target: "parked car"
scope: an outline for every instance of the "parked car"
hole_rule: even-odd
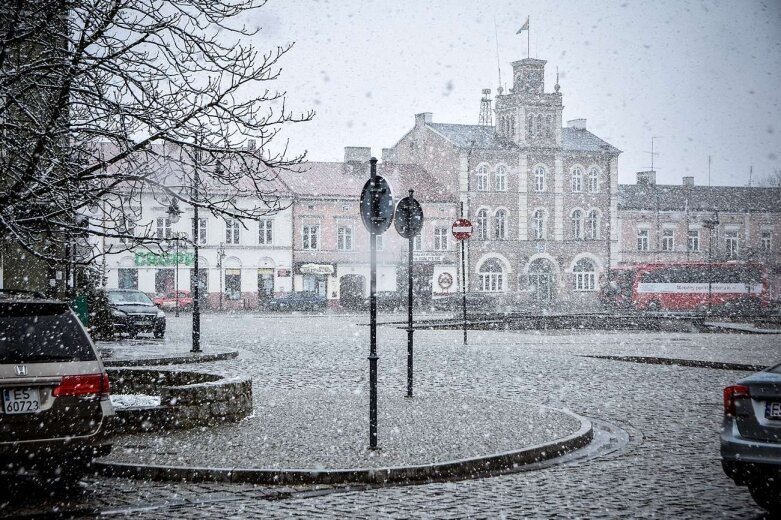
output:
[[[271,299],[268,303],[267,309],[271,310],[313,310],[324,309],[326,306],[326,298],[314,292],[308,291],[303,291],[299,292],[293,292],[287,293],[282,296]]]
[[[153,303],[162,309],[172,309],[176,308],[177,302],[177,291],[172,291],[162,295],[158,296],[153,299]],[[193,305],[193,299],[189,290],[180,290],[178,293],[178,305],[180,309],[191,309]]]
[[[164,312],[156,306],[146,294],[138,290],[124,289],[108,289],[106,292],[112,307],[112,324],[115,333],[126,333],[131,337],[135,337],[140,333],[152,333],[155,338],[163,338],[166,330],[166,317]]]
[[[108,454],[111,449],[108,426],[114,411],[109,399],[109,378],[86,330],[66,303],[0,290],[0,390],[2,394],[2,412],[0,416],[0,470],[18,473],[29,469],[38,472],[53,484],[73,483],[90,469],[94,458]]]
[[[781,363],[740,380],[734,385],[724,388],[724,417],[721,432],[721,458],[724,471],[738,485],[746,485],[756,503],[774,515],[781,515]]]

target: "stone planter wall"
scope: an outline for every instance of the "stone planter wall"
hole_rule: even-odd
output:
[[[182,429],[236,422],[252,414],[252,395],[251,378],[224,378],[214,374],[146,369],[108,369],[112,394],[135,394],[158,395],[161,399],[161,406],[117,409],[113,425],[114,433],[138,433],[154,431]]]

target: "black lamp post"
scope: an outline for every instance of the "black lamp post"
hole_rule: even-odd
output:
[[[708,305],[707,303],[708,314],[710,315],[712,311],[712,257],[713,235],[714,230],[719,224],[718,215],[714,214],[711,219],[705,219],[702,226],[709,230],[708,262]]]
[[[223,260],[226,255],[224,245],[221,241],[219,248],[217,252],[218,260],[217,264],[220,272],[219,275],[219,286],[220,290],[219,295],[219,310],[222,311],[223,309]]]

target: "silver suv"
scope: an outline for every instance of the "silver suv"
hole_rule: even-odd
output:
[[[90,469],[93,458],[110,453],[111,445],[107,442],[109,421],[115,412],[109,400],[109,379],[89,335],[66,303],[12,294],[0,290],[0,391],[2,395],[0,414],[0,471],[26,472],[30,468],[54,483],[74,482]]]
[[[747,485],[752,496],[759,505],[775,515],[781,515],[781,364],[751,375],[724,389],[724,416],[721,434],[721,449],[722,465],[725,472],[738,485]]]

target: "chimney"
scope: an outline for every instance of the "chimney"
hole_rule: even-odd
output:
[[[637,185],[656,185],[656,171],[642,171],[637,173],[636,181]]]
[[[433,114],[429,112],[425,112],[423,113],[419,113],[415,115],[415,127],[421,126],[425,126],[423,125],[433,122]]]
[[[256,140],[254,139],[248,139],[247,142],[247,149],[250,150],[254,150],[256,147]]]
[[[682,178],[683,184],[683,186],[694,186],[694,177],[692,176],[685,176]]]
[[[364,163],[368,162],[371,157],[371,147],[344,147],[344,163]]]
[[[584,118],[578,118],[580,119],[575,119],[567,121],[567,125],[570,129],[571,128],[582,130],[586,130],[586,124],[587,120]]]

